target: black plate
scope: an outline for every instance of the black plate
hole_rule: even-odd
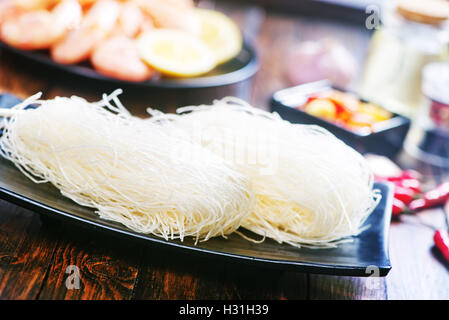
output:
[[[232,259],[237,261],[262,264],[273,268],[323,274],[355,276],[370,276],[374,270],[369,266],[374,266],[378,268],[380,276],[385,276],[391,270],[388,248],[390,220],[393,194],[390,185],[376,183],[374,187],[381,191],[382,199],[368,219],[366,223],[369,227],[351,242],[342,244],[338,248],[320,249],[296,248],[286,244],[280,244],[269,239],[259,244],[252,243],[235,234],[230,235],[228,239],[217,237],[195,245],[192,239],[187,239],[183,242],[179,241],[168,241],[154,236],[137,233],[118,223],[100,219],[93,209],[81,206],[61,195],[59,191],[50,184],[36,184],[27,178],[11,163],[0,157],[0,198],[32,210],[52,217],[65,219],[71,222],[76,223],[121,235],[129,239],[138,239],[147,243],[212,256]],[[17,102],[17,98],[10,95],[0,95],[0,107],[6,107]]]
[[[128,85],[155,88],[202,88],[215,87],[229,85],[249,79],[255,74],[259,66],[256,53],[252,46],[248,43],[244,42],[241,52],[233,59],[223,64],[218,66],[208,73],[201,76],[183,79],[169,78],[162,77],[158,79],[152,79],[141,82],[133,82],[116,79],[103,75],[94,70],[89,63],[85,63],[73,65],[65,65],[57,63],[51,59],[47,51],[27,51],[11,47],[0,41],[1,47],[11,52],[34,62],[76,75],[92,79],[111,83],[119,86]]]

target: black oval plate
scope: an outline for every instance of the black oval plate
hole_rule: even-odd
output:
[[[141,82],[137,82],[125,81],[106,76],[99,73],[88,63],[69,65],[60,64],[53,61],[47,51],[28,51],[15,48],[8,45],[0,41],[1,47],[17,55],[40,64],[54,68],[65,72],[92,79],[112,83],[121,86],[125,85],[132,86],[158,88],[174,88],[178,89],[189,88],[205,88],[229,85],[249,79],[257,72],[259,65],[257,55],[253,47],[249,43],[244,42],[241,52],[234,58],[227,62],[218,66],[208,73],[202,76],[187,78],[174,78],[162,77]]]
[[[195,245],[192,239],[168,241],[154,236],[135,232],[118,223],[101,219],[91,208],[81,206],[65,197],[51,184],[36,184],[27,178],[10,162],[0,157],[0,198],[14,203],[25,208],[57,218],[62,218],[74,223],[78,223],[122,236],[129,239],[137,239],[148,243],[211,256],[233,259],[237,261],[261,264],[278,269],[292,270],[311,273],[353,276],[370,276],[378,269],[376,275],[385,276],[391,268],[388,249],[389,233],[393,194],[391,185],[376,183],[375,188],[379,189],[382,195],[382,199],[365,223],[370,226],[351,242],[342,244],[336,248],[321,249],[298,248],[285,244],[280,244],[269,239],[259,244],[252,243],[235,234],[231,234],[227,239],[217,237]],[[7,107],[18,102],[17,98],[10,95],[0,95],[0,107]]]

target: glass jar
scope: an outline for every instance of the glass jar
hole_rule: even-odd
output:
[[[394,112],[410,117],[414,117],[417,111],[422,104],[421,77],[423,67],[427,64],[434,62],[447,60],[449,39],[449,24],[447,20],[441,20],[437,22],[427,19],[424,23],[419,19],[411,20],[410,15],[405,15],[399,10],[398,1],[383,1],[381,13],[381,25],[373,34],[370,45],[359,90],[360,95],[369,100],[379,103]]]
[[[405,143],[405,148],[407,152],[415,158],[427,163],[440,167],[449,168],[449,62],[445,63],[430,63],[423,68],[422,79],[423,105],[414,121]]]

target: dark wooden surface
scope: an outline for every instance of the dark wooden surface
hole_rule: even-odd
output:
[[[192,256],[115,237],[52,219],[46,219],[33,212],[0,200],[0,299],[383,299],[449,299],[449,269],[435,250],[432,242],[433,230],[425,225],[444,226],[441,209],[428,210],[415,217],[409,216],[391,225],[390,248],[393,269],[386,278],[364,278],[342,277],[285,272]],[[126,88],[121,100],[134,114],[143,115],[146,107],[152,106],[172,111],[174,107],[188,103],[188,99],[202,99],[205,104],[212,99],[231,94],[241,97],[266,110],[269,97],[275,91],[288,85],[284,76],[283,57],[287,49],[299,41],[327,37],[336,37],[353,52],[361,64],[366,53],[370,32],[360,25],[266,11],[259,7],[223,2],[218,3],[201,1],[202,6],[214,6],[230,15],[244,31],[247,38],[253,40],[260,55],[261,69],[252,81],[236,86],[207,93],[195,92],[181,92],[162,95],[157,92],[145,92]],[[78,95],[97,101],[102,93],[112,91],[115,87],[95,83],[34,65],[2,51],[0,55],[0,91],[13,93],[23,98],[41,90],[47,99],[59,95]],[[77,266],[80,277],[80,289],[68,289],[66,283],[70,266]],[[425,175],[428,187],[445,178],[430,168],[418,165]],[[358,78],[351,86],[356,87]]]

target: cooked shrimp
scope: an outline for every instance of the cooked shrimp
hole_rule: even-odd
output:
[[[20,14],[24,12],[24,9],[20,8],[14,1],[10,0],[3,0],[1,1],[0,2],[0,24],[1,24],[8,19],[13,18],[17,18]]]
[[[94,50],[91,57],[91,61],[96,70],[101,73],[111,77],[127,81],[134,81],[136,82],[143,81],[150,78],[155,72],[141,60],[138,54],[137,45],[135,40],[125,36],[115,36],[101,42]]]
[[[69,30],[77,25],[81,19],[82,14],[80,4],[75,0],[62,0],[51,12],[43,9],[32,11],[19,13],[7,18],[1,25],[0,36],[4,42],[11,46],[25,50],[47,49],[54,43],[62,38]]]
[[[48,9],[56,4],[60,2],[60,0],[12,0],[12,2],[19,7],[25,10],[30,10],[28,11],[35,10],[44,10]]]
[[[82,21],[80,27],[70,32],[67,36],[57,43],[51,48],[51,56],[56,62],[64,64],[73,64],[88,59],[95,46],[107,37],[113,30],[119,14],[119,2],[112,0],[100,0],[93,5]]]
[[[125,35],[131,37],[133,37],[137,35],[141,29],[142,25],[144,22],[144,15],[139,7],[136,3],[130,2],[126,2],[121,5],[120,12],[116,29],[116,33]]]
[[[82,20],[82,10],[81,6],[77,0],[64,0],[52,10],[52,14],[54,23],[53,27],[56,31],[57,34],[56,39],[52,44],[60,40],[72,30],[78,28]]]
[[[140,33],[144,33],[151,30],[155,28],[155,25],[153,20],[149,15],[145,14],[144,15],[143,21],[140,28]]]
[[[89,7],[90,6],[94,4],[97,0],[78,0],[78,1],[83,8]]]
[[[182,1],[176,4],[174,0],[166,1],[168,0],[137,0],[137,2],[145,12],[147,12],[154,20],[156,27],[162,28],[177,29],[189,32],[190,33],[198,35],[201,31],[201,22],[192,9],[194,7],[189,5],[187,1]]]
[[[49,47],[54,41],[53,21],[51,13],[45,10],[36,10],[38,11],[26,12],[15,17],[10,18],[3,22],[0,32],[1,39],[10,46],[26,50],[44,49]]]

